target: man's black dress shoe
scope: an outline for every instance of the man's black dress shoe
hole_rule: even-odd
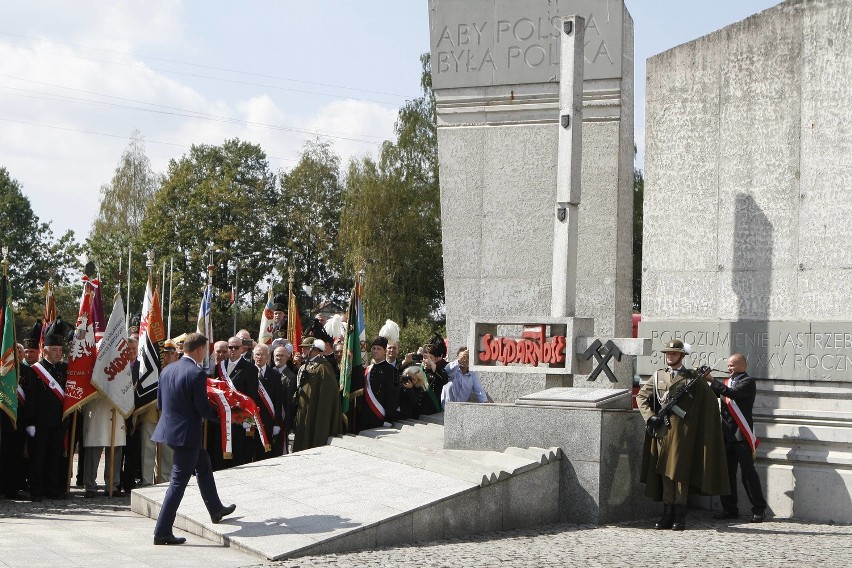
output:
[[[186,542],[186,538],[182,537],[177,537],[173,535],[170,535],[161,537],[154,536],[154,545],[178,545],[182,544]]]
[[[230,505],[222,508],[219,512],[215,514],[211,514],[211,519],[212,523],[217,524],[226,516],[234,512],[236,507],[235,503]]]
[[[732,511],[723,511],[714,515],[713,514],[713,519],[719,520],[723,520],[738,519],[739,517],[738,512]]]
[[[765,514],[761,512],[762,513],[757,513],[753,514],[751,521],[753,523],[759,523],[764,521],[765,519]]]

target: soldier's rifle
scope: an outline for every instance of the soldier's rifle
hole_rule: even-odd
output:
[[[706,365],[703,365],[693,371],[693,375],[682,389],[672,396],[670,396],[667,402],[652,416],[647,421],[646,429],[651,436],[658,438],[663,438],[671,424],[670,417],[673,413],[683,420],[686,415],[686,411],[678,405],[686,396],[693,397],[693,388],[697,381],[702,380],[707,373],[720,370],[712,368]]]

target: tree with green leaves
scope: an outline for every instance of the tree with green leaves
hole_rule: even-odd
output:
[[[162,181],[161,176],[155,173],[145,151],[144,141],[139,130],[134,130],[129,144],[120,158],[111,181],[100,188],[100,202],[98,214],[93,223],[86,247],[89,256],[96,264],[104,283],[112,290],[115,284],[127,285],[128,254],[132,246],[131,287],[131,302],[141,299],[144,293],[146,270],[143,251],[140,245],[139,234],[147,206],[152,200]],[[131,311],[138,311],[142,307],[132,303]],[[123,274],[119,274],[121,264]]]
[[[9,274],[13,289],[13,295],[18,313],[16,317],[19,328],[29,327],[42,316],[44,300],[44,284],[51,276],[57,291],[57,307],[61,314],[72,320],[76,317],[73,296],[74,285],[81,272],[82,267],[79,261],[82,251],[70,229],[57,240],[54,236],[49,223],[41,222],[33,211],[29,198],[24,195],[20,183],[11,176],[5,167],[0,166],[0,221],[0,246],[8,247]]]
[[[351,275],[344,274],[342,267],[343,257],[338,239],[342,201],[342,184],[340,178],[340,159],[334,152],[329,142],[317,139],[306,142],[298,163],[291,171],[280,173],[280,192],[277,198],[277,217],[273,232],[274,247],[278,258],[277,272],[283,275],[280,290],[286,290],[287,267],[291,264],[295,267],[295,281],[298,285],[311,285],[315,301],[330,300],[344,303],[354,280]]]
[[[275,183],[265,154],[260,146],[232,138],[220,146],[193,145],[188,154],[177,160],[171,160],[162,186],[148,205],[139,235],[143,249],[153,251],[157,260],[174,258],[174,286],[172,304],[174,335],[194,328],[203,289],[207,279],[207,266],[212,263],[214,291],[213,314],[214,330],[217,338],[229,337],[232,333],[233,312],[229,300],[231,288],[238,284],[237,305],[241,317],[236,325],[252,329],[258,319],[259,307],[270,282],[274,263],[272,255],[272,231],[274,223]]]
[[[634,169],[634,201],[633,224],[633,311],[641,314],[642,267],[643,225],[643,211],[644,179],[642,170],[638,169]]]
[[[369,326],[378,329],[388,317],[399,323],[403,328],[416,321],[427,322],[443,303],[444,296],[435,104],[431,88],[431,74],[429,54],[421,56],[423,70],[421,84],[423,95],[407,103],[400,109],[395,127],[395,140],[384,142],[377,162],[368,157],[352,161],[348,169],[341,224],[341,249],[345,251],[347,268],[351,271],[366,269],[366,282],[363,296],[365,316]]]

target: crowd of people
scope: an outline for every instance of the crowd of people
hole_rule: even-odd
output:
[[[488,401],[477,374],[468,368],[469,358],[465,347],[457,351],[455,360],[448,362],[446,343],[438,333],[416,351],[399,356],[398,327],[392,322],[368,345],[361,340],[360,364],[352,366],[350,389],[342,389],[341,374],[345,350],[340,315],[324,323],[316,319],[297,346],[286,338],[286,306],[275,304],[273,338],[270,344],[256,342],[245,328],[227,340],[216,341],[205,367],[207,377],[226,381],[231,388],[251,399],[258,410],[259,424],[246,421],[222,428],[215,418],[206,421],[201,439],[214,471],[324,445],[329,437],[377,427],[440,412],[449,401]],[[76,439],[71,442],[69,417],[63,418],[63,397],[68,365],[64,360],[68,336],[46,332],[41,349],[37,339],[28,339],[18,346],[21,364],[17,428],[3,413],[0,476],[0,493],[8,499],[29,498],[34,501],[66,498],[71,482],[83,489],[85,497],[122,495],[136,488],[168,481],[173,474],[174,452],[169,445],[151,440],[162,414],[155,404],[149,404],[126,419],[115,413],[108,399],[95,393],[76,413]],[[161,372],[185,357],[184,344],[187,333],[165,341],[160,350]],[[129,327],[130,368],[134,386],[140,385],[139,328]],[[97,478],[101,456],[105,456],[104,476],[99,485]],[[224,450],[223,431],[230,439],[229,451]],[[72,464],[77,453],[75,479]]]

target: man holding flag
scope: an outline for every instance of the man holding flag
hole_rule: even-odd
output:
[[[4,257],[2,281],[0,285],[0,462],[0,489],[7,498],[17,498],[22,479],[24,439],[22,435],[23,425],[18,423],[19,408],[19,376],[22,371],[28,371],[27,366],[22,367],[18,352],[15,334],[15,327],[10,285],[6,273],[7,262]]]

